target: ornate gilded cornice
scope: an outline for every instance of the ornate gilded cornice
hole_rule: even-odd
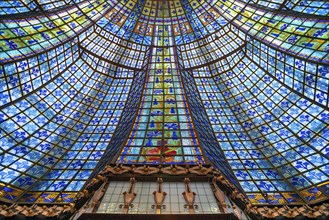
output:
[[[12,218],[14,218],[20,215],[22,215],[26,217],[33,217],[42,216],[48,218],[54,217],[58,217],[61,215],[66,216],[64,215],[69,215],[73,214],[74,210],[74,205],[75,204],[71,203],[69,205],[65,205],[61,206],[57,205],[50,206],[40,205],[35,204],[31,206],[28,206],[24,205],[24,206],[16,204],[8,205],[1,205],[0,208],[0,217],[2,216],[8,218],[14,217]]]
[[[19,215],[23,215],[27,217],[42,216],[47,217],[58,217],[61,215],[69,217],[74,213],[80,216],[91,206],[93,208],[97,206],[104,192],[104,187],[109,179],[116,177],[120,177],[139,176],[138,180],[149,176],[159,178],[159,176],[184,177],[194,177],[198,176],[204,178],[210,178],[213,185],[214,195],[222,206],[225,207],[224,196],[228,196],[236,205],[253,219],[273,219],[278,217],[295,218],[301,216],[309,218],[316,218],[324,216],[329,216],[329,204],[325,203],[317,206],[311,207],[307,205],[298,207],[294,206],[269,207],[265,206],[260,207],[252,205],[246,197],[232,184],[226,178],[219,170],[207,165],[194,165],[196,166],[180,165],[157,166],[151,165],[131,165],[113,164],[108,166],[97,175],[78,195],[74,200],[74,202],[66,205],[61,205],[47,206],[35,204],[30,206],[16,204],[0,206],[0,216],[13,218]],[[234,213],[238,208],[233,205]]]

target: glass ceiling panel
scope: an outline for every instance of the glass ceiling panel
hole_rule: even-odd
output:
[[[83,30],[91,25],[93,21],[98,20],[105,12],[108,6],[105,0],[101,0],[99,1],[87,1],[75,6],[57,12],[30,18],[8,19],[4,19],[0,26],[0,46],[3,52],[0,58],[0,62],[9,61],[14,59],[18,59],[30,56],[44,51],[59,45],[71,38],[82,32]]]
[[[0,27],[0,179],[1,200],[8,202],[70,202],[83,187],[109,162],[160,164],[183,164],[210,163],[224,173],[232,183],[245,193],[253,204],[297,204],[314,203],[328,199],[329,147],[329,34],[328,3],[324,1],[292,1],[270,0],[238,1],[173,0],[168,1],[146,0],[95,0],[67,1],[59,0],[9,1],[0,3],[0,13],[3,17]]]
[[[160,47],[152,47],[151,51],[141,105],[132,130],[119,158],[116,163],[125,163],[132,164],[136,163],[155,164],[190,164],[205,163],[193,124],[186,100],[184,89],[182,86],[181,77],[177,64],[174,48],[170,47],[163,47],[172,43],[172,28],[168,25],[157,25],[153,31],[155,37],[152,44]],[[159,13],[158,17],[163,17]]]
[[[329,57],[328,24],[329,26],[328,20],[309,18],[294,17],[260,9],[255,8],[243,3],[239,3],[238,1],[218,1],[215,7],[219,10],[222,15],[242,30],[250,34],[267,43],[269,43],[281,50],[288,51],[292,54],[314,60],[329,63]]]
[[[37,10],[38,7],[36,2],[33,0],[10,0],[6,1],[2,1],[0,4],[0,15],[10,15],[22,13]]]
[[[329,2],[325,0],[319,0],[315,1],[307,0],[291,0],[286,2],[283,9],[288,11],[290,10],[302,13],[314,15],[327,16],[329,15]]]
[[[0,15],[12,15],[30,12],[41,12],[54,10],[58,8],[62,8],[70,6],[76,3],[82,2],[84,0],[5,0],[7,1],[2,1],[0,4]]]
[[[328,1],[324,0],[306,1],[308,0],[290,0],[286,1],[282,0],[241,0],[242,1],[258,7],[270,8],[271,9],[279,10],[281,9],[287,12],[291,11],[296,12],[308,14],[312,15],[327,16],[329,15],[329,5]],[[299,15],[302,16],[304,15]]]
[[[172,48],[153,48],[145,86],[143,93],[143,98],[141,106],[132,131],[127,141],[126,145],[117,162],[133,164],[135,163],[158,164],[188,164],[205,163],[202,154],[191,119],[183,89],[181,84],[180,75],[177,69],[174,56],[169,55],[174,53]]]
[[[28,96],[1,110],[1,169],[0,175],[5,192],[4,199],[9,200],[18,200],[24,202],[51,202],[60,201],[58,197],[60,191],[79,191],[86,181],[107,147],[107,144],[111,139],[119,120],[132,83],[132,79],[115,79],[99,73],[86,64],[93,58],[83,54],[83,59],[79,59],[52,81]],[[75,194],[64,194],[64,203],[72,200]],[[123,70],[122,74],[130,76],[129,70]],[[119,69],[115,69],[115,74],[120,75]],[[23,190],[31,191],[27,194],[23,194]],[[40,191],[47,191],[47,193],[40,193]]]
[[[249,197],[255,197],[261,192],[268,195],[275,194],[275,198],[282,197],[281,202],[273,200],[269,203],[280,203],[285,200],[289,203],[297,203],[301,201],[300,196],[296,192],[321,182],[328,182],[328,155],[325,149],[329,140],[329,135],[322,136],[323,131],[327,129],[329,121],[326,116],[329,112],[314,104],[296,95],[263,72],[247,58],[243,58],[232,70],[221,74],[213,78],[195,78],[196,83],[216,136],[233,170],[240,182],[242,187]],[[281,196],[278,192],[284,192]],[[311,141],[315,138],[320,140]],[[293,188],[297,189],[294,193]]]

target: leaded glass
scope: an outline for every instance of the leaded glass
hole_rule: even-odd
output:
[[[296,204],[315,203],[328,199],[329,165],[329,5],[327,1],[263,0],[170,0],[166,1],[150,0],[20,0],[0,2],[0,160],[0,180],[1,200],[7,202],[71,202],[93,177],[109,163],[144,164],[211,164],[220,170],[241,192],[245,193],[253,204]]]

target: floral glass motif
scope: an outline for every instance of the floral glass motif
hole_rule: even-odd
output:
[[[184,164],[209,163],[221,170],[228,179],[247,195],[253,204],[295,204],[314,203],[328,199],[329,171],[329,13],[329,1],[237,0],[170,0],[166,1],[148,0],[47,0],[1,1],[0,12],[2,19],[0,26],[0,179],[1,200],[5,202],[70,202],[91,178],[110,161],[121,163],[162,164]]]

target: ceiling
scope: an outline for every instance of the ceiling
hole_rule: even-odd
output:
[[[220,0],[216,1],[192,0],[159,1],[107,0],[19,0],[0,3],[0,161],[0,188],[2,201],[27,203],[70,202],[91,178],[109,162],[153,164],[186,164],[209,163],[219,169],[256,205],[269,204],[295,204],[316,203],[328,199],[329,158],[329,3],[325,1],[271,0],[247,1]]]

